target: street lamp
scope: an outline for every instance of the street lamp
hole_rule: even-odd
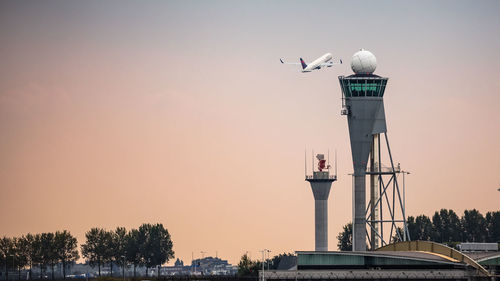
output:
[[[403,207],[405,210],[405,174],[408,174],[409,176],[410,172],[406,171],[401,171],[403,174]]]
[[[262,281],[266,280],[265,279],[264,271],[265,269],[264,265],[265,255],[265,250],[266,252],[265,248],[263,251],[262,249]]]
[[[266,261],[267,263],[267,268],[269,271],[269,261],[270,257],[269,254],[271,251],[272,250],[267,250],[266,248],[267,255],[268,253]]]
[[[405,188],[405,174],[410,174],[410,172],[406,171],[401,171],[403,174],[403,206],[404,214],[406,214],[406,205]],[[404,227],[404,241],[406,241],[407,236],[409,236],[410,235],[406,233],[407,231],[406,227]],[[406,220],[406,218],[402,218],[405,220]]]
[[[194,259],[194,252],[192,252],[192,270],[194,267],[194,271],[196,274],[196,267]]]
[[[272,252],[271,251],[267,249],[264,249],[260,252],[262,252],[262,281],[265,281],[265,257],[266,253]],[[269,265],[268,268],[269,270]]]

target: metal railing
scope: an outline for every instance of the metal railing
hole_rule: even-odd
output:
[[[399,173],[401,172],[401,168],[399,166],[395,166],[394,169],[391,167],[382,166],[380,169],[380,172],[387,173]],[[367,172],[372,172],[371,167],[367,167],[366,173]],[[378,172],[378,167],[375,167],[374,172]]]
[[[337,178],[337,176],[336,175],[320,176],[306,175],[305,178],[307,180],[311,180],[315,179],[320,180],[336,180]]]

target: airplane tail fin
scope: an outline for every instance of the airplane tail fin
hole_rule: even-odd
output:
[[[304,69],[308,66],[307,65],[301,57],[300,60],[303,70]]]

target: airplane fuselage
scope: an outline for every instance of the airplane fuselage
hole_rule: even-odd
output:
[[[332,57],[331,53],[326,53],[326,54],[315,60],[307,65],[302,71],[303,72],[310,72],[316,69],[320,69],[321,67],[320,65],[329,61],[333,58]]]

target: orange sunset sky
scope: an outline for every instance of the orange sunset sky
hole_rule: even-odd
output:
[[[407,215],[431,214],[441,208],[450,208],[462,216],[463,210],[475,208],[483,212],[500,210],[500,55],[499,1],[1,1],[0,14],[0,237],[68,229],[82,244],[85,232],[94,226],[112,229],[120,225],[130,229],[145,223],[163,223],[172,235],[176,256],[188,263],[202,251],[227,259],[234,265],[247,250],[255,259],[264,247],[275,253],[314,249],[314,201],[309,185],[304,180],[304,149],[319,151],[338,150],[338,181],[334,182],[329,201],[329,249],[336,250],[336,235],[351,218],[351,156],[346,117],[340,115],[341,95],[337,75],[351,75],[350,58],[360,47],[372,51],[378,59],[376,74],[390,78],[384,98],[388,129],[394,161],[412,173],[406,179]],[[279,64],[279,57],[298,62],[300,55],[308,62],[328,52],[345,61],[343,65],[304,74],[297,67]]]

